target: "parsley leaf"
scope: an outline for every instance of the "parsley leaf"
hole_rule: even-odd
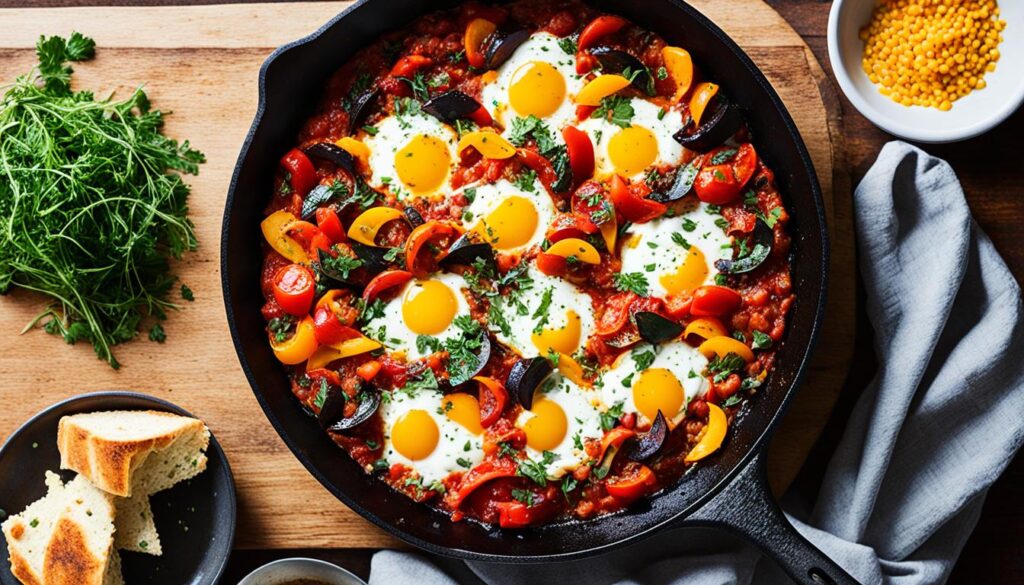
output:
[[[616,273],[614,277],[615,288],[620,291],[630,291],[640,296],[648,296],[649,283],[646,277],[643,273]]]
[[[771,348],[773,343],[772,337],[760,331],[754,330],[752,333],[753,339],[752,348],[758,350]]]
[[[602,99],[600,106],[591,114],[591,118],[600,119],[607,119],[614,124],[624,128],[629,127],[635,112],[629,99],[623,96],[612,95]]]

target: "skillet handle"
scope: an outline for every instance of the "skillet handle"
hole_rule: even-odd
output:
[[[743,537],[776,561],[795,582],[804,585],[860,585],[857,581],[837,564],[798,533],[785,517],[771,493],[768,485],[764,452],[758,452],[726,486],[692,515],[684,523],[723,529]]]

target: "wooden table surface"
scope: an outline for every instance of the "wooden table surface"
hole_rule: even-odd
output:
[[[947,160],[959,175],[975,218],[992,239],[1017,279],[1024,279],[1024,247],[1018,242],[1024,218],[1024,173],[1021,169],[1021,148],[1019,138],[1024,132],[1024,110],[1020,110],[998,128],[981,137],[960,144],[924,146],[927,151]],[[953,572],[950,583],[1024,583],[1024,539],[1019,536],[1024,523],[1024,500],[1020,496],[1024,478],[1024,456],[1019,455],[989,493],[981,518]],[[792,489],[814,490],[860,391],[873,376],[876,364],[872,349],[871,328],[862,312],[858,317],[855,362],[830,423]],[[767,0],[800,34],[812,49],[831,79],[825,34],[830,2],[823,0]],[[845,100],[841,99],[841,111],[853,179],[855,184],[870,166],[882,145],[893,138],[873,126]],[[254,567],[267,561],[285,556],[314,556],[338,562],[364,576],[368,573],[371,551],[323,550],[245,551],[233,557],[224,583],[232,584]],[[0,7],[36,6],[189,4],[210,3],[204,0],[0,0]]]

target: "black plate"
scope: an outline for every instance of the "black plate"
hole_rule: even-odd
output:
[[[207,470],[196,477],[152,496],[151,503],[163,550],[161,557],[121,550],[124,580],[129,584],[208,585],[218,582],[232,549],[236,517],[236,498],[233,478],[225,454],[211,434]],[[8,514],[15,514],[45,495],[44,472],[59,470],[60,457],[56,442],[58,423],[61,417],[78,413],[108,410],[159,410],[186,416],[193,416],[174,404],[149,396],[128,392],[99,392],[75,397],[56,404],[37,414],[11,435],[0,450],[0,507]],[[18,585],[19,581],[10,573],[6,540],[0,535],[0,585]],[[74,476],[73,472],[61,471],[61,475],[66,481]]]

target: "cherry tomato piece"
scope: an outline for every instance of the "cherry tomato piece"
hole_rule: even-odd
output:
[[[500,382],[491,378],[479,376],[473,379],[479,383],[479,392],[480,422],[482,427],[488,428],[496,422],[504,410],[508,400],[508,393],[504,385]]]
[[[317,307],[314,312],[314,330],[317,341],[322,345],[328,345],[355,338],[361,336],[358,331],[344,324],[328,303]]]
[[[756,152],[750,144],[745,144],[735,149],[735,154],[728,160],[718,164],[703,166],[694,182],[694,190],[699,200],[718,205],[728,204],[738,198],[744,185],[749,181],[756,169],[757,163],[757,157]],[[704,160],[715,161],[717,155],[729,151],[730,147],[721,147],[707,154]]]
[[[411,272],[400,270],[392,270],[383,272],[374,277],[367,285],[362,294],[362,299],[368,303],[374,300],[384,291],[403,284],[409,281],[413,276]]]
[[[433,256],[423,256],[420,252],[429,251],[425,249],[427,243],[437,239],[454,237],[456,233],[454,228],[447,223],[436,221],[429,221],[413,229],[405,244],[405,257],[407,270],[417,276],[426,276],[434,267],[430,265],[433,260]],[[447,247],[442,245],[442,249]]]
[[[484,461],[466,473],[457,488],[449,491],[446,500],[451,509],[457,509],[467,497],[471,495],[474,491],[492,480],[503,477],[515,477],[519,464],[507,458],[500,459]]]
[[[539,253],[536,258],[536,265],[539,271],[549,276],[560,276],[565,274],[568,269],[568,262],[566,258],[558,255],[543,253]]]
[[[328,237],[332,243],[347,242],[347,237],[340,219],[334,209],[330,207],[317,208],[315,215],[318,227],[324,235]]]
[[[307,315],[312,304],[315,290],[315,277],[309,269],[299,264],[290,264],[278,269],[273,279],[273,291],[275,299],[284,311],[290,315],[301,316]]]
[[[470,114],[468,115],[469,119],[481,127],[493,126],[493,120],[487,109],[482,106]]]
[[[390,75],[396,77],[403,77],[410,78],[420,69],[431,66],[434,62],[431,58],[415,54],[401,57],[391,69]]]
[[[624,19],[613,15],[604,15],[596,18],[585,27],[580,34],[578,41],[578,50],[584,51],[594,46],[597,40],[603,37],[619,31],[629,22]]]
[[[380,361],[376,360],[369,360],[357,367],[356,373],[363,381],[370,382],[380,372],[382,365]]]
[[[717,317],[731,313],[738,309],[742,302],[742,297],[738,292],[726,287],[713,285],[699,287],[694,293],[690,309],[691,314],[697,316],[708,316]]]
[[[497,25],[492,21],[482,18],[476,18],[469,23],[465,32],[464,39],[464,46],[467,60],[472,67],[480,68],[485,65],[485,55],[483,50],[485,42],[497,29]]]
[[[280,164],[290,176],[290,184],[294,192],[300,196],[304,196],[318,183],[318,179],[315,167],[307,155],[300,150],[296,148],[290,151],[281,159]]]
[[[656,478],[652,470],[646,466],[642,465],[632,474],[624,478],[621,478],[614,482],[606,484],[606,489],[610,495],[623,500],[633,500],[642,496],[652,487],[656,484]]]
[[[552,243],[568,238],[577,238],[585,240],[587,235],[595,234],[599,229],[586,215],[573,212],[558,215],[547,233],[547,239]]]
[[[643,183],[632,185],[618,175],[614,175],[611,182],[610,197],[616,211],[628,220],[634,223],[645,223],[663,215],[667,209],[665,204],[645,198],[645,194],[650,193],[650,189]]]
[[[542,183],[548,191],[553,191],[552,186],[556,184],[558,178],[551,164],[545,157],[534,151],[523,148],[517,150],[516,156],[520,162],[535,172]]]

